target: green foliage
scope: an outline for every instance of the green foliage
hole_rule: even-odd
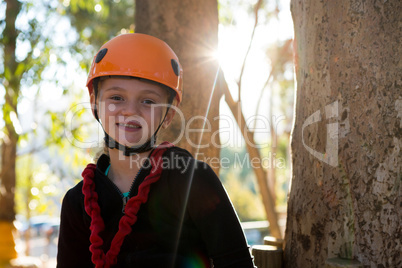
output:
[[[236,209],[244,210],[246,206],[244,203],[247,198],[254,207],[257,203],[262,204],[259,193],[258,185],[256,183],[256,178],[247,152],[245,147],[235,149],[228,147],[222,148],[220,158],[225,159],[225,163],[230,163],[220,169],[220,177],[228,192]],[[277,150],[275,155],[272,154],[270,142],[265,142],[263,148],[261,148],[260,153],[263,160],[263,167],[267,172],[269,168],[274,168],[276,173],[275,193],[277,206],[285,206],[287,202],[288,185],[290,173],[289,144],[289,139],[286,134],[279,136],[276,144]],[[247,214],[253,212],[238,211],[239,217],[243,220],[249,220],[254,217]],[[257,220],[264,219],[265,215],[263,211],[260,215],[259,211],[254,218]],[[236,184],[233,180],[237,180]],[[239,198],[242,200],[237,200]]]
[[[58,216],[59,212],[59,206],[60,202],[59,198],[61,189],[57,186],[59,182],[59,178],[52,173],[48,165],[39,162],[31,156],[27,156],[20,158],[17,164],[17,178],[18,176],[17,184],[16,199],[17,211],[21,214],[27,217],[28,213],[28,209],[30,210],[29,214],[33,216],[46,214],[52,216]]]
[[[263,205],[259,196],[254,193],[239,180],[239,177],[233,169],[226,174],[225,179],[224,185],[226,189],[236,211],[239,217],[240,221],[256,221],[265,219],[265,215]]]
[[[62,0],[63,7],[61,9],[63,14],[69,17],[71,24],[79,34],[79,42],[72,48],[79,52],[90,49],[90,55],[84,55],[84,58],[91,59],[92,57],[99,48],[102,45],[111,38],[121,33],[130,32],[134,32],[134,6],[135,0],[111,0],[107,1],[81,0]]]
[[[83,57],[70,49],[76,42],[73,29],[68,29],[69,24],[65,17],[60,16],[57,0],[41,1],[31,0],[21,2],[21,9],[14,21],[12,17],[1,19],[6,15],[0,14],[0,91],[5,95],[1,110],[3,119],[0,123],[2,137],[13,131],[18,134],[18,158],[11,161],[16,160],[17,174],[15,195],[17,212],[32,215],[59,213],[60,197],[74,183],[73,178],[78,178],[82,168],[89,160],[88,151],[77,149],[66,137],[66,124],[65,119],[68,102],[82,102],[82,89],[74,88],[74,79],[70,78],[78,76],[80,69],[73,66],[75,61]],[[75,114],[75,129],[83,124],[83,111]],[[15,24],[17,28],[14,32],[6,30],[5,24],[6,20],[9,25]],[[72,68],[77,75],[65,76]],[[60,182],[62,178],[71,178],[69,183]],[[15,47],[6,45],[14,39]],[[8,57],[7,53],[15,53],[15,57]],[[73,135],[81,135],[73,128]],[[0,13],[5,5],[0,2]],[[87,137],[98,130],[94,129]],[[26,213],[28,206],[31,213]],[[14,49],[10,52],[10,47]]]
[[[265,214],[256,184],[254,172],[247,159],[248,154],[245,148],[234,149],[229,147],[222,147],[220,157],[223,163],[220,172],[220,178],[225,187],[239,217],[241,221],[246,221],[261,220],[265,219]]]
[[[276,177],[275,190],[276,202],[277,206],[286,206],[287,200],[287,196],[289,184],[290,172],[290,161],[291,161],[289,153],[289,138],[286,132],[278,136],[274,146],[276,146],[276,151],[275,155],[272,154],[271,149],[271,143],[267,143],[261,150],[261,155],[264,157],[269,157],[272,161],[271,167],[275,169]]]
[[[135,0],[30,0],[22,2],[20,17],[27,23],[19,23],[17,47],[22,47],[16,58],[16,66],[13,70],[9,65],[0,64],[0,80],[8,94],[14,97],[12,104],[3,104],[3,116],[6,123],[13,125],[10,115],[13,111],[21,121],[30,122],[31,128],[23,128],[19,142],[18,177],[16,194],[18,211],[23,213],[32,200],[33,215],[42,213],[47,205],[52,213],[60,202],[60,195],[80,178],[79,174],[83,166],[90,161],[89,155],[93,148],[77,148],[79,141],[89,140],[96,132],[94,120],[85,116],[92,114],[85,110],[79,110],[75,115],[73,124],[67,129],[66,119],[69,108],[82,102],[83,96],[86,92],[81,84],[77,90],[67,69],[72,62],[78,63],[74,71],[79,73],[81,68],[86,73],[93,56],[102,44],[112,37],[122,33],[135,31],[134,10]],[[259,220],[265,217],[253,170],[250,165],[240,165],[247,155],[246,149],[234,150],[226,147],[221,150],[221,156],[230,159],[229,166],[221,169],[221,178],[232,200],[241,220]],[[237,25],[236,9],[246,10],[251,17],[254,11],[249,1],[242,0],[230,1],[219,1],[220,23]],[[287,51],[286,57],[287,61],[282,61],[275,67],[275,75],[281,99],[293,100],[288,92],[294,79],[285,75],[292,67],[288,60],[291,52]],[[286,202],[288,167],[288,163],[284,169],[277,169],[277,185],[276,194],[279,205]],[[52,104],[44,101],[46,93],[44,85],[53,87],[61,92],[58,102],[66,104],[51,108],[47,106]],[[277,9],[276,5],[264,1],[259,14],[261,22],[266,22],[274,16]],[[284,136],[279,138],[277,155],[287,158],[288,139]],[[0,14],[0,48],[4,49],[4,43],[11,38],[3,33],[5,23]],[[19,114],[16,108],[27,103],[34,107],[23,115]],[[273,49],[266,53],[271,58],[278,52]],[[18,80],[18,89],[9,86],[11,82]],[[269,146],[261,150],[262,155],[267,155],[269,151]],[[74,137],[73,141],[66,138],[66,130]],[[57,185],[56,190],[49,191],[46,186]],[[56,41],[65,36],[65,41],[61,44]],[[62,29],[66,25],[74,28],[68,30]],[[59,181],[66,177],[69,183]],[[3,49],[0,55],[4,59]],[[37,195],[30,196],[31,191]],[[56,23],[65,19],[64,23]],[[279,48],[285,44],[278,44]]]
[[[229,147],[223,147],[220,154],[220,158],[223,159],[224,163],[229,163],[222,166],[220,170],[220,177],[225,185],[228,174],[237,175],[237,178],[241,184],[255,194],[257,192],[255,183],[254,172],[252,168],[247,160],[248,155],[247,151],[245,147],[243,147],[237,150]]]

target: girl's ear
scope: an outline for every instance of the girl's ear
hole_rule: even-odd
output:
[[[162,125],[162,126],[165,130],[171,123],[176,112],[175,108],[177,107],[175,106],[171,106],[168,112]]]
[[[90,99],[91,109],[93,116],[96,117],[95,114],[95,106],[96,108],[95,103],[96,101],[94,91],[92,91],[90,95]]]

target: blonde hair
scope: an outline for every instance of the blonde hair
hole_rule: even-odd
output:
[[[95,153],[95,155],[93,159],[94,159],[95,163],[99,160],[100,157],[104,154],[108,156],[109,156],[109,148],[107,147],[105,142],[103,140],[103,146],[98,148]]]

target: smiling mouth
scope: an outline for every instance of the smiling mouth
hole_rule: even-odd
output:
[[[142,128],[140,124],[136,122],[130,122],[126,123],[118,123],[115,125],[120,126],[125,128],[138,129]]]

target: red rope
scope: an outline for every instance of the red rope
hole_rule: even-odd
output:
[[[138,194],[130,199],[129,200],[125,208],[125,213],[120,220],[119,225],[119,229],[112,240],[110,248],[106,254],[102,251],[103,240],[99,235],[105,228],[103,220],[100,213],[100,208],[98,202],[98,196],[95,190],[95,184],[94,180],[96,165],[89,163],[82,173],[83,181],[83,186],[82,190],[85,197],[84,200],[85,210],[91,218],[91,223],[90,228],[91,232],[90,239],[91,244],[89,248],[92,254],[92,261],[95,265],[96,268],[107,268],[117,263],[117,257],[124,239],[132,230],[131,226],[137,221],[137,214],[142,204],[147,202],[151,184],[159,180],[162,169],[162,155],[168,148],[174,146],[172,143],[164,142],[155,149],[152,153],[149,160],[151,161],[152,167],[150,173],[139,186]]]

